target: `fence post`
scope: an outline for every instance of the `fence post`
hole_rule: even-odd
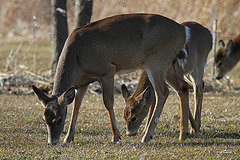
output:
[[[213,50],[212,57],[213,55],[212,68],[211,74],[212,76],[212,80],[216,79],[215,78],[215,68],[214,59],[216,51],[216,47],[217,35],[217,19],[213,19],[213,30],[212,34],[213,38],[213,48],[212,52]]]

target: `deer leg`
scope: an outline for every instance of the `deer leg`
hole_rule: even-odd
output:
[[[106,109],[107,109],[110,120],[112,131],[112,142],[118,142],[120,138],[120,132],[116,121],[113,107],[114,101],[113,89],[114,87],[114,73],[106,73],[102,78],[101,76],[100,81],[103,91],[103,99]]]
[[[190,108],[189,109],[189,118],[191,126],[193,133],[196,133],[194,131],[198,132],[198,126],[195,120],[192,115]]]
[[[166,80],[170,86],[171,85],[174,88],[178,95],[180,102],[180,133],[179,140],[183,140],[186,139],[188,132],[188,119],[190,119],[190,122],[193,128],[197,128],[197,126],[192,116],[189,106],[189,88],[188,83],[183,79],[183,75],[182,77],[170,68],[166,76]]]
[[[164,79],[164,72],[163,74],[156,71],[155,72],[146,67],[146,70],[148,74],[148,77],[152,84],[154,89],[155,95],[155,99],[156,103],[154,107],[153,113],[150,121],[148,125],[145,133],[143,137],[142,142],[148,142],[152,137],[154,131],[159,120],[160,115],[162,111],[164,105],[169,93],[169,91]]]
[[[82,100],[84,96],[88,86],[83,86],[85,87],[82,87],[78,89],[76,94],[75,97],[73,104],[73,111],[71,117],[71,121],[69,127],[68,132],[64,140],[64,143],[73,141],[75,132],[75,128],[78,115],[80,107],[81,106]]]
[[[145,125],[144,130],[142,132],[143,135],[146,131],[152,116],[154,110],[155,104],[155,98],[154,101],[152,105],[150,106],[148,116],[147,121]]]
[[[194,118],[197,124],[198,128],[196,129],[193,128],[192,130],[195,134],[195,132],[199,132],[201,125],[201,113],[202,107],[203,93],[204,83],[202,79],[203,78],[198,78],[201,76],[195,75],[191,75],[192,82],[193,84],[194,94],[195,110],[194,114]]]
[[[144,130],[143,129],[142,133],[143,135],[146,131],[148,125],[151,119],[153,112],[155,104],[155,101],[150,107],[150,109],[148,115],[147,122],[146,122]],[[197,130],[198,128],[198,127],[192,115],[190,108],[189,109],[189,118],[192,129]]]

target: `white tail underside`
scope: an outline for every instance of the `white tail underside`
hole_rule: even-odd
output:
[[[187,61],[188,54],[185,48],[187,43],[188,43],[189,40],[191,35],[191,29],[189,27],[185,26],[186,42],[185,40],[184,48],[182,50],[185,54],[184,58],[185,57],[186,58],[180,59],[178,58],[177,60],[179,65],[183,68],[181,69],[184,69],[184,65],[188,62]]]

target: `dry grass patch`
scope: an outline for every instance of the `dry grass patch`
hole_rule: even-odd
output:
[[[122,135],[120,143],[115,144],[111,143],[111,135],[110,122],[105,108],[103,104],[101,95],[94,96],[88,93],[85,97],[79,115],[74,142],[69,144],[63,144],[62,142],[55,146],[47,146],[47,131],[42,119],[42,107],[35,96],[31,95],[27,96],[0,95],[0,153],[3,159],[56,159],[60,158],[67,159],[107,159],[111,158],[116,159],[187,159],[239,159],[240,134],[239,113],[239,94],[233,94],[225,95],[208,93],[204,96],[202,118],[203,121],[201,134],[193,135],[191,134],[187,140],[182,143],[178,141],[179,131],[179,122],[175,122],[173,117],[179,113],[178,99],[176,95],[170,95],[160,118],[160,122],[155,131],[154,137],[148,144],[142,144],[140,141],[143,135],[139,134],[134,137],[128,137],[125,133],[125,123],[122,117],[124,104],[121,95],[115,95],[115,108],[116,118]],[[64,132],[61,137],[61,142],[66,133],[69,123],[72,106],[69,106],[67,119]],[[142,125],[140,131],[144,130]]]

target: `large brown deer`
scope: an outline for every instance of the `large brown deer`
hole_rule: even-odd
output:
[[[217,74],[216,79],[220,79],[230,71],[236,66],[240,59],[240,34],[233,39],[234,40],[229,40],[229,41],[226,48],[223,40],[219,40],[219,45],[220,47],[215,57],[215,65],[217,70]]]
[[[67,105],[71,103],[74,99],[72,116],[68,132],[63,142],[69,142],[73,140],[74,136],[76,122],[80,106],[85,93],[89,84],[95,81],[100,82],[103,92],[103,100],[109,115],[112,129],[112,141],[115,142],[119,141],[120,135],[113,108],[114,98],[113,94],[114,82],[114,74],[127,71],[128,72],[141,68],[146,70],[149,78],[154,87],[154,91],[156,95],[156,105],[154,114],[154,119],[159,117],[169,91],[165,81],[165,76],[170,65],[181,49],[183,49],[189,38],[190,34],[189,28],[179,24],[174,21],[162,16],[153,14],[127,14],[123,15],[119,15],[97,21],[84,26],[80,28],[75,29],[67,39],[59,60],[54,81],[52,96],[49,97],[36,87],[32,87],[37,96],[44,106],[44,118],[47,124],[48,136],[48,144],[57,144],[64,127],[67,110]],[[153,134],[155,128],[157,124],[156,121],[151,121],[147,132],[142,141],[145,142],[149,141]],[[181,139],[186,138],[188,127],[188,117],[184,118],[182,122]],[[188,115],[188,108],[183,108],[182,113]],[[75,95],[74,87],[77,90]]]
[[[167,83],[174,88],[178,95],[180,100],[180,108],[189,108],[189,98],[188,83],[183,80],[185,75],[192,82],[194,91],[195,111],[194,120],[191,113],[189,109],[189,117],[192,127],[193,132],[198,132],[200,128],[201,124],[201,113],[203,96],[203,92],[204,82],[203,83],[204,67],[208,54],[212,47],[212,37],[210,31],[201,25],[195,22],[186,22],[182,24],[191,29],[191,36],[189,41],[186,46],[187,51],[188,55],[185,59],[185,64],[181,65],[183,63],[176,63],[175,59],[172,64],[167,73],[166,78]],[[148,119],[143,132],[146,131],[153,114],[153,107],[151,107],[155,105],[155,97],[153,88],[148,78],[147,74],[144,70],[140,77],[139,82],[136,89],[131,96],[126,86],[122,84],[122,94],[126,102],[126,106],[124,110],[124,118],[126,122],[127,126],[127,135],[136,135],[139,128],[142,122],[148,113]],[[181,117],[180,122],[182,123],[184,115],[181,109]],[[177,58],[178,61],[182,59]]]

